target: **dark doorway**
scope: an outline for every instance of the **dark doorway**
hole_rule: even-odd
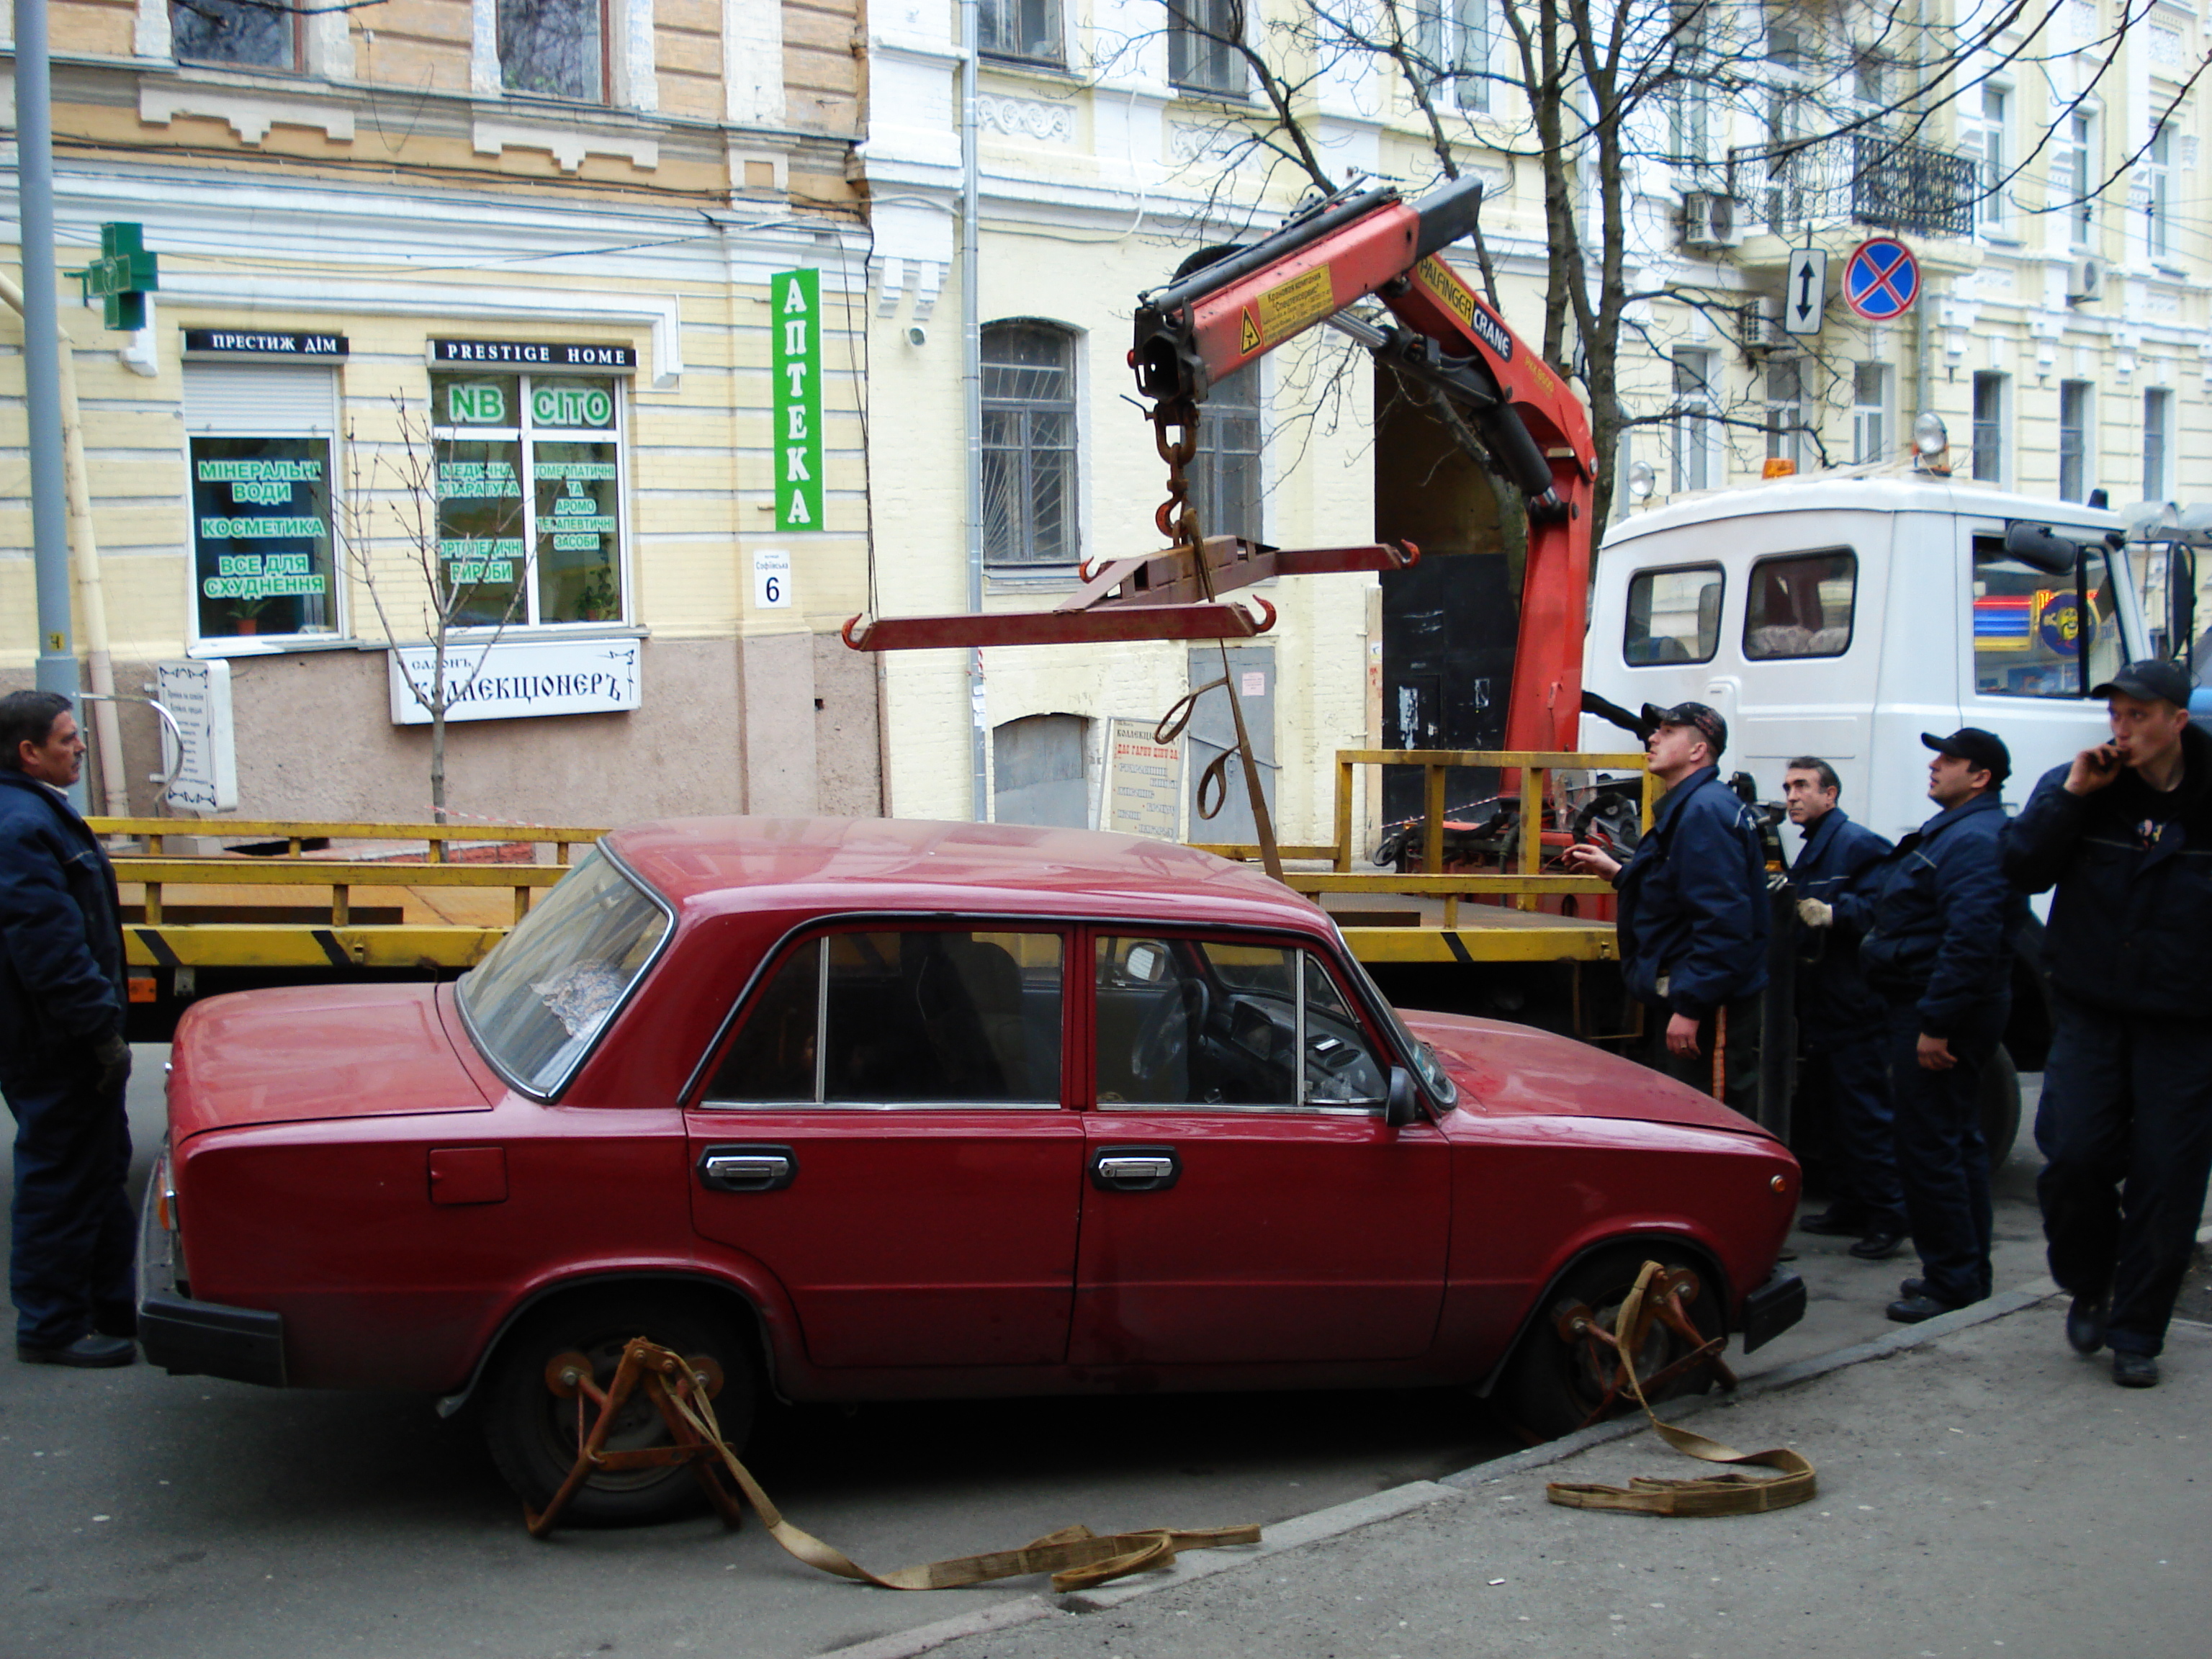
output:
[[[1375,498],[1376,539],[1412,541],[1422,555],[1413,569],[1382,575],[1383,625],[1382,742],[1384,748],[1474,750],[1502,747],[1515,649],[1522,544],[1503,534],[1498,492],[1482,466],[1465,453],[1426,403],[1426,395],[1378,365],[1376,393]],[[1382,813],[1389,823],[1419,817],[1423,811],[1423,774],[1418,768],[1384,768]],[[1493,793],[1496,774],[1488,769],[1455,769],[1447,781],[1447,808],[1465,806]]]

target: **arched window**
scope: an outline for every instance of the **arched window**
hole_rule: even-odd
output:
[[[985,561],[993,565],[1026,566],[1073,563],[1079,556],[1076,512],[1077,473],[1073,336],[1065,330],[1036,321],[988,324],[981,331],[982,501]]]

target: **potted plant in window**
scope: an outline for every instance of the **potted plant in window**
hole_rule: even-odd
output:
[[[616,619],[619,611],[611,566],[600,566],[586,579],[579,597],[579,613],[583,621],[605,621]]]
[[[258,633],[258,620],[260,613],[270,602],[270,596],[256,597],[231,600],[228,610],[234,623],[234,633],[241,635],[252,635]]]

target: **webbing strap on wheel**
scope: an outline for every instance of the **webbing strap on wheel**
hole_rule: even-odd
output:
[[[1622,1382],[1632,1394],[1661,1437],[1680,1453],[1711,1463],[1766,1467],[1781,1472],[1778,1477],[1765,1479],[1735,1472],[1682,1480],[1636,1475],[1626,1488],[1592,1483],[1552,1482],[1546,1488],[1548,1500],[1565,1506],[1638,1512],[1671,1516],[1705,1516],[1771,1511],[1806,1502],[1817,1494],[1815,1468],[1796,1450],[1782,1448],[1747,1454],[1656,1418],[1635,1371],[1634,1356],[1641,1351],[1641,1326],[1647,1289],[1664,1270],[1661,1263],[1647,1261],[1617,1316],[1615,1334],[1621,1358]]]
[[[718,1461],[779,1546],[804,1564],[836,1576],[896,1590],[943,1589],[1040,1573],[1051,1573],[1055,1591],[1085,1589],[1137,1571],[1165,1568],[1181,1550],[1257,1543],[1262,1534],[1258,1524],[1200,1529],[1152,1528],[1102,1536],[1079,1524],[1057,1530],[1018,1548],[943,1560],[878,1575],[855,1564],[840,1551],[788,1522],[734,1454],[720,1431],[707,1388],[696,1385],[704,1370],[641,1336],[627,1344],[611,1384],[603,1392],[572,1375],[562,1380],[601,1406],[599,1423],[580,1443],[578,1463],[545,1513],[530,1516],[532,1532],[544,1537],[565,1500],[598,1464],[690,1462],[705,1477],[697,1460]],[[632,1389],[641,1385],[669,1425],[677,1445],[651,1453],[603,1453],[604,1425],[611,1423]],[[733,1522],[737,1512],[709,1476],[708,1487]]]

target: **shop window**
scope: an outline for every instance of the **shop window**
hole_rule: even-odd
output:
[[[1709,661],[1716,653],[1724,578],[1719,566],[1705,566],[1639,572],[1630,580],[1623,656],[1629,665],[1651,665]]]
[[[605,11],[601,0],[497,0],[497,33],[502,87],[508,91],[590,101],[605,100],[608,57]]]
[[[247,0],[190,0],[189,3],[170,3],[169,13],[173,55],[179,61],[297,70],[304,67],[301,58],[301,37],[295,12],[285,8]]]
[[[336,386],[331,374],[307,369],[187,364],[184,390],[198,639],[205,641],[331,636],[339,633],[332,521],[336,482]]]
[[[1972,623],[1977,691],[1986,696],[2075,699],[2118,670],[2124,659],[2113,587],[2096,549],[2085,556],[2072,575],[2054,575],[2007,556],[2002,541],[1993,537],[1975,539]]]
[[[1748,580],[1743,641],[1743,656],[1753,660],[1841,656],[1848,648],[1851,637],[1856,578],[1856,557],[1847,550],[1763,559],[1753,566]]]
[[[1008,322],[985,326],[981,341],[982,485],[985,559],[993,565],[1072,564],[1078,556],[1076,526],[1076,416],[1073,337],[1065,330],[1041,323]]]
[[[540,625],[622,622],[628,612],[623,575],[623,463],[619,380],[578,376],[495,374],[434,375],[434,441],[439,562],[458,626]]]

